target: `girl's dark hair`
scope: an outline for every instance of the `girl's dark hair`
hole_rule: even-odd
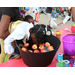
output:
[[[28,22],[28,19],[32,19],[34,18],[30,15],[26,15],[24,19],[23,20]]]
[[[45,27],[47,27],[43,24],[38,24],[36,25],[32,28],[30,29],[30,33],[36,34],[35,35],[36,38],[37,40],[38,45],[39,43],[43,43],[43,39],[44,40],[46,36],[46,32]]]

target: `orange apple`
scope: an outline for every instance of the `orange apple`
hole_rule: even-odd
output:
[[[23,51],[27,51],[27,49],[23,47],[22,48]]]
[[[38,50],[34,50],[34,53],[40,53],[40,51]]]
[[[50,45],[49,41],[48,43],[47,41],[45,44],[46,47],[49,47]]]
[[[27,50],[32,53],[34,51],[31,50]]]
[[[37,49],[37,45],[35,43],[33,46],[32,44],[32,49]]]
[[[45,53],[47,51],[45,49],[41,49],[40,51],[41,53]]]
[[[42,44],[40,44],[39,47],[39,49],[44,49],[44,45]]]
[[[49,46],[48,49],[50,51],[54,50],[53,46]]]
[[[29,46],[29,43],[25,43],[24,46],[27,47]]]

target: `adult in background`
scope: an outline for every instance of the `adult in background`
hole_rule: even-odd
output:
[[[20,19],[20,16],[19,7],[0,7],[0,35],[1,49],[0,60],[0,64],[4,62],[4,59],[6,55],[4,51],[4,40],[10,33],[8,27],[9,29],[9,25],[11,21],[12,22],[16,21]],[[7,58],[7,61],[11,55],[10,53]],[[15,45],[14,43],[14,47],[15,49]]]
[[[51,29],[52,29],[50,25],[51,19],[52,8],[54,11],[54,7],[47,7],[46,11],[48,20],[47,21],[47,27]]]

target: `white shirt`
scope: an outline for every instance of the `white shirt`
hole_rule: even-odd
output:
[[[14,51],[13,46],[12,48],[11,42],[16,41],[14,40],[19,40],[23,39],[26,34],[28,35],[28,39],[30,35],[29,30],[29,29],[33,27],[33,24],[31,23],[25,22],[21,22],[23,23],[18,24],[17,28],[4,40],[4,47],[5,53],[10,54],[12,54]]]

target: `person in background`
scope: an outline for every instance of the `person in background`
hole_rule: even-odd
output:
[[[67,12],[69,17],[70,17],[68,20],[69,22],[71,17],[71,14],[69,10],[68,11],[68,7],[66,7]]]
[[[3,63],[5,58],[6,54],[4,51],[4,39],[5,39],[10,35],[9,28],[10,22],[12,22],[16,21],[20,19],[20,16],[19,7],[0,7],[0,35],[1,49],[0,60],[0,64]],[[12,43],[14,50],[15,48],[15,43],[16,42]],[[8,54],[7,60],[9,60],[9,58],[11,55],[12,54]]]
[[[62,17],[62,21],[65,17],[64,11],[63,7],[59,7],[61,8],[59,9],[61,13]]]
[[[69,12],[71,13],[75,24],[75,7],[68,7]]]
[[[25,15],[26,17],[26,15],[30,15],[31,13],[31,8],[29,7],[25,7],[26,12]]]
[[[25,16],[26,10],[25,12],[25,7],[21,7],[19,8],[20,10],[20,20],[24,20],[23,19]]]
[[[50,25],[51,21],[51,17],[52,9],[54,10],[54,7],[47,7],[46,11],[47,15],[47,20],[48,18],[47,23],[47,28],[48,28],[52,29]]]
[[[56,14],[55,18],[58,18],[59,12],[58,14],[59,9],[60,8],[56,7]]]
[[[33,7],[33,13],[34,25],[38,24],[39,22],[40,15],[39,14],[39,7]]]
[[[56,10],[56,6],[55,8],[54,6],[55,10],[52,10],[52,16],[53,20],[57,20],[55,17]]]
[[[51,16],[52,10],[56,10],[55,9],[54,7],[47,7],[46,11],[47,15],[47,20],[48,18],[47,24],[47,28],[48,28],[52,29],[51,25],[50,27],[51,21]],[[58,7],[55,8],[58,10]]]

